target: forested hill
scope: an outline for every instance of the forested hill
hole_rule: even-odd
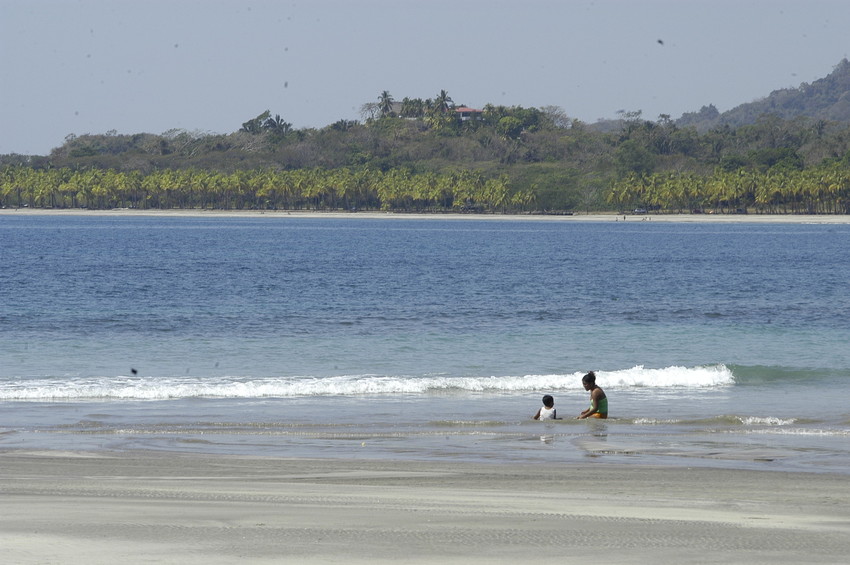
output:
[[[798,87],[776,90],[765,98],[740,105],[722,114],[713,105],[705,106],[699,111],[685,114],[676,121],[677,127],[695,127],[700,132],[706,132],[715,127],[727,125],[734,128],[755,123],[761,115],[768,114],[789,120],[799,117],[845,123],[850,123],[850,62],[844,58],[827,77],[815,81],[810,84],[804,83]]]
[[[478,109],[454,102],[444,89],[434,99],[404,98],[398,102],[387,90],[362,107],[363,121],[340,120],[323,128],[296,129],[283,117],[266,110],[228,134],[213,134],[175,130],[159,133],[71,135],[47,156],[0,155],[0,207],[17,207],[313,209],[553,213],[607,210],[687,210],[832,213],[850,213],[850,63],[844,59],[828,77],[797,88],[773,92],[766,99],[740,106],[722,115],[712,106],[674,122],[668,114],[645,120],[640,110],[626,112],[605,128],[568,117],[569,109],[509,107],[487,104]]]

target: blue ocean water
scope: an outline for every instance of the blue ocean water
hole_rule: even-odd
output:
[[[850,470],[850,316],[850,225],[529,221],[488,219],[314,218],[274,215],[250,217],[72,216],[3,214],[0,225],[0,449],[154,449],[304,457],[451,458],[502,461],[598,461],[840,471]],[[573,420],[588,402],[579,377],[593,369],[611,401],[611,418],[603,423]],[[554,394],[561,421],[543,423],[530,420],[545,393]]]

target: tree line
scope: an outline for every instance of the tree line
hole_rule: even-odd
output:
[[[727,171],[719,168],[709,175],[670,172],[649,174],[631,174],[615,183],[608,193],[607,200],[617,209],[643,208],[649,211],[686,212],[747,213],[752,210],[758,213],[775,214],[850,214],[850,168],[838,161],[806,170],[786,169],[775,169],[764,172],[741,169]]]
[[[293,210],[369,210],[435,212],[481,212],[516,213],[530,210],[534,196],[527,192],[510,190],[507,177],[488,178],[474,171],[462,171],[452,174],[414,173],[406,169],[395,169],[385,172],[367,168],[277,170],[257,170],[226,173],[192,169],[155,171],[148,174],[97,169],[73,170],[69,168],[40,170],[18,166],[6,166],[0,172],[0,205],[7,207],[110,209],[115,208],[150,209]]]
[[[617,120],[589,124],[571,118],[559,107],[529,108],[488,104],[471,116],[462,117],[447,90],[430,99],[405,98],[398,103],[387,90],[363,108],[363,121],[341,120],[322,128],[297,129],[279,115],[266,110],[230,134],[207,134],[176,129],[159,135],[143,133],[70,136],[48,156],[0,156],[0,204],[6,206],[168,208],[463,211],[560,213],[646,209],[656,211],[708,210],[726,212],[742,210],[766,213],[847,213],[845,172],[850,169],[850,124],[802,117],[787,119],[764,113],[753,123],[737,127],[725,125],[702,132],[691,126],[680,127],[668,114],[649,121],[638,111],[621,111]]]
[[[489,178],[477,171],[462,171],[451,174],[415,173],[407,169],[393,169],[387,172],[366,168],[319,169],[284,171],[259,170],[225,173],[191,169],[155,171],[147,174],[95,169],[76,171],[68,168],[40,170],[17,166],[7,166],[0,170],[0,206],[9,207],[110,209],[115,208],[153,209],[290,210],[377,210],[388,211],[519,213],[538,211],[534,192],[512,189],[509,177]],[[708,175],[668,172],[646,174],[632,173],[614,182],[604,195],[610,209],[672,212],[765,213],[850,214],[850,168],[837,161],[804,170],[789,168],[764,171],[717,169]]]

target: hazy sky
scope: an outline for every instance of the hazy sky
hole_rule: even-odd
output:
[[[298,128],[326,126],[340,119],[361,119],[360,108],[387,90],[396,98],[433,98],[444,88],[456,103],[481,108],[487,103],[533,107],[557,105],[570,116],[587,122],[617,117],[617,110],[643,110],[643,118],[655,120],[662,113],[675,117],[713,103],[721,112],[784,88],[825,77],[850,51],[850,0],[302,0],[0,0],[0,153],[46,154],[69,134],[163,132],[172,128],[228,134],[267,108]]]

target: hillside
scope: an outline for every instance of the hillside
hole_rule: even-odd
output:
[[[0,206],[115,208],[119,207],[261,209],[378,209],[411,211],[518,212],[549,213],[618,209],[739,211],[748,209],[776,213],[850,213],[850,63],[844,59],[829,76],[798,88],[775,91],[766,98],[721,114],[711,105],[674,121],[664,114],[655,121],[643,119],[641,111],[622,112],[620,120],[590,125],[571,118],[559,107],[528,108],[487,105],[479,111],[455,104],[444,90],[434,99],[404,99],[398,104],[386,90],[369,107],[368,117],[363,122],[342,120],[320,129],[294,129],[285,119],[266,110],[227,135],[172,130],[161,134],[87,134],[69,137],[48,156],[0,155]]]
[[[695,127],[701,133],[716,127],[727,125],[734,128],[755,123],[761,115],[768,114],[787,120],[800,117],[844,123],[850,123],[850,62],[844,58],[829,75],[810,84],[804,83],[798,87],[776,90],[765,98],[740,105],[722,114],[712,105],[705,106],[698,111],[684,114],[675,122],[678,127]]]

